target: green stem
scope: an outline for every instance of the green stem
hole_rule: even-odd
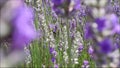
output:
[[[72,67],[71,64],[72,66],[71,61],[71,45],[72,47],[71,43],[72,45],[71,41],[72,42],[70,37],[70,33],[69,29],[70,25],[68,19],[67,20],[67,25],[66,23],[67,30],[67,34],[68,46],[68,50],[67,50],[69,61],[69,65],[68,63],[69,67]]]

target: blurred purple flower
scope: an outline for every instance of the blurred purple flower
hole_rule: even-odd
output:
[[[54,64],[54,68],[59,68],[58,64]]]
[[[92,46],[89,46],[88,52],[89,54],[93,54],[94,50],[93,50]]]
[[[93,31],[90,24],[88,23],[86,23],[84,30],[85,28],[84,32],[86,34],[84,35],[86,39],[88,39],[92,37],[93,37]]]
[[[53,63],[56,63],[56,58],[54,57],[52,57],[51,60]]]
[[[56,57],[57,53],[54,47],[49,47],[49,51],[52,56]]]
[[[53,6],[52,7],[56,14],[62,16],[67,16],[73,12],[80,9],[80,0],[52,0]]]
[[[79,45],[78,52],[79,50],[79,53],[83,51],[84,48],[83,45]]]
[[[113,11],[118,15],[116,16],[120,16],[120,6],[118,0],[116,0],[114,3],[113,7]]]
[[[109,53],[110,52],[114,49],[112,41],[109,39],[105,39],[97,44],[99,45],[97,46],[100,46],[100,49],[102,53]]]
[[[101,31],[102,31],[105,26],[105,19],[96,19],[96,23],[98,26],[98,30]]]
[[[108,15],[104,17],[96,19],[95,18],[95,23],[96,21],[98,31],[104,31],[104,29],[111,30],[111,33],[112,35],[116,33],[120,33],[120,24],[118,22],[118,18],[115,14],[111,14],[109,15]]]
[[[30,45],[28,44],[36,38],[36,32],[33,21],[34,21],[34,14],[33,9],[29,7],[25,4],[24,5],[24,1],[22,0],[13,0],[15,1],[11,0],[8,0],[7,2],[1,11],[4,12],[5,12],[6,15],[2,14],[4,15],[1,14],[1,19],[6,22],[1,22],[4,23],[10,24],[9,25],[11,29],[9,33],[9,37],[7,36],[4,38],[6,39],[2,39],[8,42],[10,42],[10,46],[12,50],[19,50],[24,49],[25,46]],[[13,5],[16,3],[18,5]],[[9,7],[9,9],[5,9],[7,8]],[[10,8],[9,6],[10,4]]]
[[[108,36],[116,34],[120,34],[120,25],[118,21],[118,17],[114,14],[110,14],[108,15],[107,15],[103,17],[95,19],[95,23],[90,23],[92,24],[88,23],[86,24],[84,32],[85,32],[85,37],[86,39],[96,37],[98,36],[95,34],[100,34],[104,36]]]
[[[83,62],[82,68],[89,68],[89,61],[85,60]]]
[[[49,47],[49,50],[52,55],[53,51],[54,51],[56,50],[52,47]]]
[[[57,56],[57,52],[56,52],[54,47],[51,47],[49,46],[49,52],[50,52],[52,58],[51,58],[52,63],[54,63],[54,64],[56,67],[53,68],[58,68],[58,65],[56,64],[56,56]],[[56,65],[57,65],[57,66]]]
[[[63,0],[52,0],[52,1],[54,4],[54,6],[59,6],[65,1]]]
[[[86,65],[88,65],[90,63],[86,60],[84,60],[83,64]]]
[[[93,56],[94,52],[94,50],[92,46],[89,46],[88,52],[91,58],[95,57]]]
[[[34,19],[34,13],[32,9],[24,5],[20,5],[22,6],[17,8],[19,9],[16,9],[15,13],[17,13],[15,18],[13,19],[11,23],[12,25],[13,30],[12,33],[12,41],[11,45],[13,49],[23,49],[24,47],[25,46],[29,44],[34,38],[35,40],[36,34],[36,33],[33,21]]]

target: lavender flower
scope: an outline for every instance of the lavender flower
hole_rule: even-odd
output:
[[[34,17],[34,13],[32,9],[32,8],[26,6],[23,1],[19,0],[20,1],[14,1],[10,0],[10,2],[9,0],[5,7],[3,7],[2,12],[5,10],[8,10],[6,11],[5,12],[7,13],[5,14],[11,15],[13,16],[9,18],[9,16],[7,18],[7,15],[6,16],[1,14],[1,18],[0,20],[3,20],[3,23],[7,23],[11,30],[10,30],[8,35],[10,36],[5,36],[8,38],[4,39],[2,39],[8,41],[9,38],[10,40],[10,46],[13,50],[16,49],[24,49],[24,47],[30,43],[34,38],[35,40],[36,34],[35,28],[33,23]],[[14,3],[20,4],[15,7],[15,5],[13,5],[8,9],[6,9],[8,6],[9,3],[10,5]],[[8,22],[4,22],[7,20],[8,20]],[[7,12],[7,11],[9,11],[10,9],[10,12]]]
[[[79,51],[80,54],[82,52],[84,47],[82,46],[84,45],[79,45],[78,51]]]
[[[56,59],[57,53],[54,48],[55,47],[49,47],[49,50],[52,58],[51,59],[52,63],[54,64],[54,68],[58,68],[57,61],[56,63],[57,60]]]
[[[87,23],[86,22],[85,31],[84,29],[85,35],[83,36],[87,39],[91,38],[92,36],[93,38],[93,32],[91,26],[91,24]]]
[[[85,60],[83,62],[82,68],[89,68],[89,61]]]
[[[59,68],[58,64],[56,64],[55,63],[54,68]]]
[[[113,48],[113,44],[112,41],[108,39],[105,39],[97,44],[100,46],[100,50],[104,53],[107,53],[112,51],[114,47]]]
[[[117,15],[118,16],[120,17],[120,8],[119,1],[117,0],[115,0],[113,7],[113,10]]]
[[[57,54],[57,53],[53,47],[49,47],[50,54],[52,54],[55,58]]]
[[[80,9],[80,0],[52,0],[53,6],[52,7],[56,14],[60,16],[68,16],[74,12]]]
[[[92,46],[89,46],[88,52],[91,58],[95,57],[93,56],[94,52],[94,50]]]
[[[110,62],[111,62],[113,61],[108,62],[106,61],[110,60],[108,56],[108,54],[109,54],[116,50],[117,48],[116,46],[118,45],[114,45],[113,37],[115,34],[119,34],[120,32],[120,26],[118,17],[114,14],[106,13],[105,5],[108,3],[105,3],[109,1],[108,0],[104,0],[103,2],[103,0],[99,1],[95,0],[91,1],[91,2],[87,0],[85,0],[85,4],[91,7],[92,11],[91,12],[91,17],[93,18],[90,18],[90,22],[86,24],[85,35],[86,38],[88,38],[92,39],[94,43],[92,44],[94,48],[95,61],[96,61],[97,66],[101,66],[103,65],[104,67],[104,64],[108,66],[107,67],[109,66]]]
[[[54,57],[52,57],[51,61],[54,63],[56,63],[56,58]]]
[[[22,7],[16,11],[19,11],[19,13],[15,20],[14,19],[14,23],[13,21],[12,24],[14,29],[12,35],[12,44],[13,48],[23,48],[25,44],[26,45],[27,44],[28,45],[35,37],[35,29],[33,23],[33,13],[31,9],[27,7]],[[25,26],[25,30],[24,28]]]

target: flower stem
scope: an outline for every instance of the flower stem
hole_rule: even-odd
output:
[[[67,50],[69,61],[68,59],[69,64],[68,64],[70,68],[71,66],[71,62],[72,64],[71,59],[71,47],[72,47],[71,43],[72,45],[71,41],[72,43],[70,36],[70,30],[69,32],[70,24],[68,19],[66,20],[67,22],[66,26],[67,28],[67,34],[68,46],[68,50]]]

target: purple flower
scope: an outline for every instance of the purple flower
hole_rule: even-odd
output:
[[[56,63],[56,58],[54,57],[52,57],[51,61],[54,63]]]
[[[120,34],[120,28],[119,19],[115,14],[111,14],[110,18],[108,19],[110,20],[112,24],[110,25],[113,25],[113,33],[117,33]]]
[[[52,47],[49,47],[50,52],[52,55],[53,51],[54,51],[56,50]]]
[[[52,7],[56,14],[60,16],[67,16],[73,12],[80,9],[80,0],[52,0],[53,6]]]
[[[54,4],[54,6],[59,6],[65,1],[63,0],[52,0],[52,1]]]
[[[93,46],[89,46],[88,52],[91,56],[92,55],[94,51],[92,47]]]
[[[84,48],[83,45],[79,45],[78,51],[81,52],[82,52],[83,48]]]
[[[85,35],[84,35],[86,39],[91,38],[92,38],[94,34],[90,24],[88,23],[87,23],[84,29],[86,29],[84,31]]]
[[[118,16],[120,16],[120,6],[118,1],[116,1],[115,3],[114,1],[113,10],[117,15]]]
[[[88,53],[92,59],[93,57],[94,59],[94,50],[92,46],[89,46]]]
[[[28,44],[36,38],[36,32],[33,21],[34,21],[34,14],[33,9],[24,4],[23,0],[13,0],[15,1],[10,0],[6,2],[10,5],[11,5],[10,7],[7,5],[5,6],[10,8],[8,9],[4,8],[2,11],[6,11],[5,12],[6,15],[1,15],[2,19],[4,20],[5,17],[5,22],[2,23],[8,23],[11,28],[11,31],[9,32],[9,36],[10,37],[6,36],[8,38],[3,39],[11,44],[10,45],[10,46],[12,50],[24,49],[25,46],[30,45]],[[17,3],[17,5],[12,5],[15,3]],[[6,9],[7,10],[3,10],[5,9]],[[10,17],[8,16],[11,15]]]
[[[102,40],[102,41],[98,43],[99,48],[100,46],[100,51],[104,53],[108,53],[112,51],[114,49],[112,41],[109,39],[106,39]]]
[[[103,30],[105,26],[105,21],[107,20],[103,19],[98,19],[100,18],[96,19],[96,21],[95,21],[98,26],[98,30],[101,31]]]
[[[86,39],[91,38],[98,39],[96,38],[98,33],[99,36],[99,34],[103,36],[104,38],[104,36],[108,36],[113,35],[117,33],[118,34],[120,34],[120,24],[118,23],[118,19],[116,15],[114,14],[110,14],[108,15],[107,15],[103,17],[95,19],[95,23],[90,23],[92,24],[88,23],[86,24],[84,32],[85,32],[85,37]]]
[[[86,65],[88,65],[90,63],[86,60],[84,60],[83,64]]]
[[[49,45],[49,49],[52,59],[51,57],[52,64],[53,62],[55,66],[56,64],[56,60],[57,52],[56,52],[54,47],[50,47]],[[57,68],[56,66],[55,68]]]
[[[110,29],[111,31],[110,35],[111,33],[112,35],[116,33],[120,33],[120,24],[118,22],[118,17],[114,14],[108,14],[110,15],[106,15],[106,16],[101,18],[95,19],[95,23],[96,21],[98,31],[101,32],[105,30],[109,31]]]
[[[85,60],[83,62],[82,68],[89,68],[89,61]]]
[[[58,64],[54,64],[54,68],[59,68]]]
[[[55,58],[57,54],[57,53],[55,49],[53,47],[49,47],[50,54],[54,56]]]
[[[12,25],[13,30],[12,33],[12,41],[11,45],[13,49],[19,48],[17,49],[23,49],[24,47],[25,46],[29,44],[34,38],[35,40],[36,34],[35,28],[33,22],[34,18],[33,14],[34,16],[34,13],[32,9],[24,5],[25,6],[18,7],[18,9],[16,9],[15,13],[17,13],[16,17],[15,17],[11,23]]]

